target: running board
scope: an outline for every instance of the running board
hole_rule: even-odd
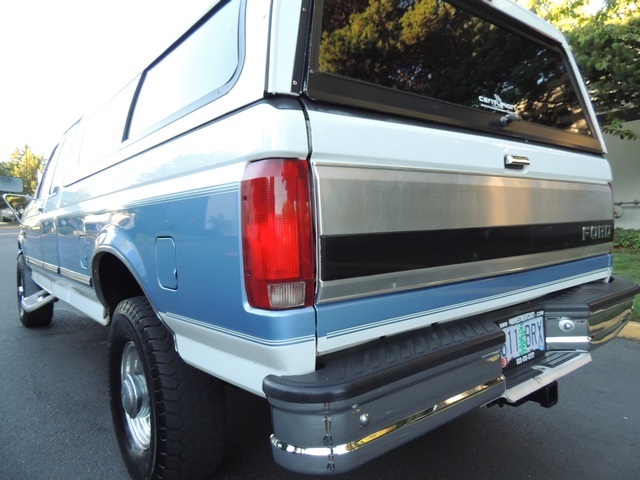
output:
[[[32,312],[56,300],[56,297],[50,294],[50,293],[43,289],[29,296],[22,299],[21,304],[23,310],[27,313]]]

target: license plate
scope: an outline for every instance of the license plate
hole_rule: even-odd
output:
[[[502,349],[502,368],[506,368],[520,365],[533,359],[544,352],[546,348],[544,325],[544,311],[531,311],[499,323],[500,328],[505,332],[505,343]]]

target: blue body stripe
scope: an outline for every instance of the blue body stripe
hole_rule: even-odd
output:
[[[91,215],[75,220],[84,225],[84,229],[101,250],[116,252],[131,267],[157,311],[190,323],[257,343],[278,346],[294,344],[314,339],[316,332],[316,312],[312,307],[281,311],[268,311],[253,309],[247,304],[244,288],[242,271],[241,244],[238,221],[238,189],[227,186],[204,194],[165,197],[146,202],[139,202],[120,211],[114,216],[108,216],[109,225],[102,224],[103,218],[98,216],[98,223],[91,222]],[[159,237],[172,239],[171,261],[175,263],[176,283],[169,288],[163,287],[158,267],[164,264],[156,241]],[[78,248],[72,228],[67,235],[60,235],[65,258],[69,260],[69,266],[78,270]]]
[[[461,307],[513,295],[588,274],[595,271],[601,271],[611,267],[610,255],[602,255],[592,258],[510,274],[405,292],[318,306],[318,337],[335,337],[378,326],[393,324],[432,314],[454,310]]]
[[[58,230],[61,266],[77,273],[89,273],[85,258],[91,258],[90,245],[104,241],[130,262],[140,281],[159,312],[173,315],[183,320],[258,343],[273,345],[288,345],[318,337],[337,337],[379,326],[395,324],[421,317],[509,296],[609,268],[610,256],[606,255],[528,271],[355,300],[318,305],[314,308],[273,311],[256,310],[248,306],[244,293],[238,219],[238,185],[200,192],[196,195],[176,195],[130,205],[108,219],[109,227],[102,223],[104,217],[78,216],[65,219],[66,224],[83,226]],[[175,289],[163,288],[158,279],[156,241],[158,237],[170,237],[175,245],[175,260],[177,267],[177,284]],[[82,230],[87,239],[79,246],[76,233]],[[109,230],[114,235],[103,235]]]

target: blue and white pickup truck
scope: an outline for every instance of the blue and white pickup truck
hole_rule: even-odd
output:
[[[303,473],[341,473],[354,468],[470,410],[487,405],[518,405],[531,399],[547,407],[557,402],[558,379],[591,361],[590,351],[614,337],[627,323],[637,285],[612,275],[613,216],[611,174],[593,108],[564,38],[548,24],[507,0],[231,0],[215,2],[205,15],[102,107],[79,120],[65,133],[49,159],[39,189],[22,216],[17,270],[20,319],[26,327],[44,327],[53,320],[55,300],[66,301],[109,329],[109,380],[114,426],[125,462],[132,478],[207,478],[221,462],[225,435],[225,385],[230,384],[266,398],[272,407],[274,459],[286,468]]]

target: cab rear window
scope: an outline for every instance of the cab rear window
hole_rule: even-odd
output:
[[[499,12],[477,2],[449,2],[433,0],[355,0],[349,1],[325,0],[321,8],[315,11],[314,52],[308,82],[308,92],[312,97],[426,118],[430,120],[568,146],[598,149],[567,59],[560,45],[525,26],[501,18]]]

